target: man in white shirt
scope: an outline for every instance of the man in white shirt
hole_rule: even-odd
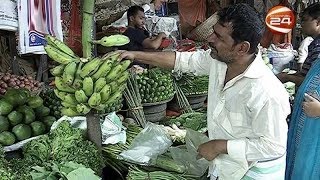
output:
[[[242,179],[284,179],[286,143],[287,137],[287,129],[286,118],[290,111],[288,94],[282,84],[264,63],[260,54],[255,52],[262,36],[264,25],[253,8],[245,4],[236,4],[221,10],[218,14],[220,18],[217,24],[213,25],[214,33],[207,39],[213,50],[190,52],[129,52],[125,51],[120,55],[122,59],[139,59],[141,62],[168,68],[172,68],[176,71],[185,72],[192,72],[197,75],[209,74],[208,111],[207,117],[208,131],[210,141],[199,146],[198,151],[200,156],[212,162],[209,171],[210,178],[222,180],[227,179],[233,180]]]
[[[297,59],[298,69],[300,72],[302,69],[303,63],[304,63],[308,55],[308,47],[310,44],[314,39],[310,36],[309,36],[305,38],[301,43],[298,49],[298,55]]]

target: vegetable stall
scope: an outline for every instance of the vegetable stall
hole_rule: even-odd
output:
[[[47,70],[53,82],[48,83],[36,80],[34,76],[18,75],[9,71],[0,73],[0,179],[13,180],[17,179],[30,180],[53,179],[73,180],[80,179],[119,179],[138,180],[142,179],[163,180],[179,180],[206,179],[209,162],[203,158],[197,159],[197,146],[209,140],[206,135],[207,123],[206,102],[209,84],[209,79],[208,75],[199,76],[189,73],[178,74],[166,69],[155,67],[145,69],[138,66],[133,66],[130,60],[119,60],[119,53],[117,47],[125,45],[131,41],[126,36],[116,33],[96,38],[95,4],[104,4],[96,1],[83,0],[79,9],[82,15],[81,34],[81,40],[74,37],[73,41],[78,42],[82,45],[82,52],[75,48],[58,37],[47,34],[42,35],[44,49],[51,65]],[[184,51],[192,51],[203,48],[191,40],[180,41],[173,50]],[[108,53],[98,54],[97,49],[106,48]],[[272,68],[269,59],[264,55],[265,64]]]

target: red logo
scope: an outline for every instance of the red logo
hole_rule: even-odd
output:
[[[266,22],[267,27],[274,33],[287,33],[291,31],[295,25],[295,19],[294,14],[288,7],[282,6],[276,6],[272,8],[271,8],[268,13],[265,20]]]

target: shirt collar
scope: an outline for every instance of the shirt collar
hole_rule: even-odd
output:
[[[264,75],[262,74],[265,74],[266,68],[268,68],[264,63],[264,62],[261,55],[260,51],[259,51],[254,60],[248,67],[245,71],[244,70],[243,76],[249,78],[255,78],[255,79],[260,77]]]

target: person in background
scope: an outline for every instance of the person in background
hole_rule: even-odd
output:
[[[155,10],[160,10],[163,3],[168,2],[168,0],[131,0],[131,3],[137,5],[146,4],[150,4],[151,2],[154,6]]]
[[[163,38],[167,38],[165,33],[161,33],[154,37],[149,37],[149,32],[144,29],[146,19],[143,8],[139,6],[132,6],[127,10],[127,14],[128,26],[126,30],[126,31],[122,34],[127,36],[130,40],[131,41],[127,44],[119,48],[119,49],[132,51],[144,51],[148,49],[152,49],[154,50],[159,48],[162,42]],[[148,65],[135,61],[131,64],[134,65],[138,65],[144,68],[148,68]]]
[[[310,36],[309,36],[305,38],[301,43],[298,49],[298,55],[297,59],[298,71],[300,72],[302,69],[303,64],[305,61],[308,55],[308,47],[313,40],[314,39]]]
[[[320,85],[319,87],[320,79],[320,7],[320,3],[315,3],[306,8],[303,13],[303,21],[302,26],[305,33],[312,36],[314,40],[309,46],[308,51],[309,49],[308,58],[304,64],[301,72],[306,74],[302,83],[299,87],[295,97],[293,110],[291,118],[289,122],[289,126],[287,147],[286,180],[311,180],[320,178],[320,132]]]
[[[154,4],[155,10],[160,10],[162,5],[164,5],[162,4],[169,1],[167,0],[155,0],[151,2]]]
[[[147,49],[152,49],[154,50],[159,48],[162,42],[163,38],[167,38],[165,33],[161,33],[156,36],[152,37],[149,37],[149,32],[144,29],[146,19],[143,8],[139,6],[132,6],[128,9],[127,13],[128,25],[127,30],[122,34],[125,35],[130,38],[130,43],[123,47],[122,49],[132,51],[143,51]]]
[[[302,14],[302,20],[301,24],[302,28],[302,32],[308,36],[310,36],[314,39],[310,44],[308,47],[308,55],[302,67],[301,71],[294,74],[281,73],[277,74],[277,77],[284,83],[290,81],[296,84],[296,86],[300,86],[300,85],[304,79],[307,73],[316,59],[320,57],[320,7],[319,3],[317,3],[305,9],[303,13]]]
[[[264,30],[264,26],[256,11],[248,5],[240,3],[225,8],[218,12],[219,20],[213,27],[214,31],[207,40],[213,50],[189,52],[155,52],[121,51],[120,59],[137,59],[141,62],[171,69],[177,72],[190,72],[196,75],[209,75],[207,126],[210,141],[200,145],[198,149],[198,156],[210,161],[209,175],[211,179],[230,179],[234,180],[245,179],[284,179],[285,165],[285,157],[287,137],[287,125],[286,118],[290,112],[289,97],[283,85],[263,62],[258,46]]]

